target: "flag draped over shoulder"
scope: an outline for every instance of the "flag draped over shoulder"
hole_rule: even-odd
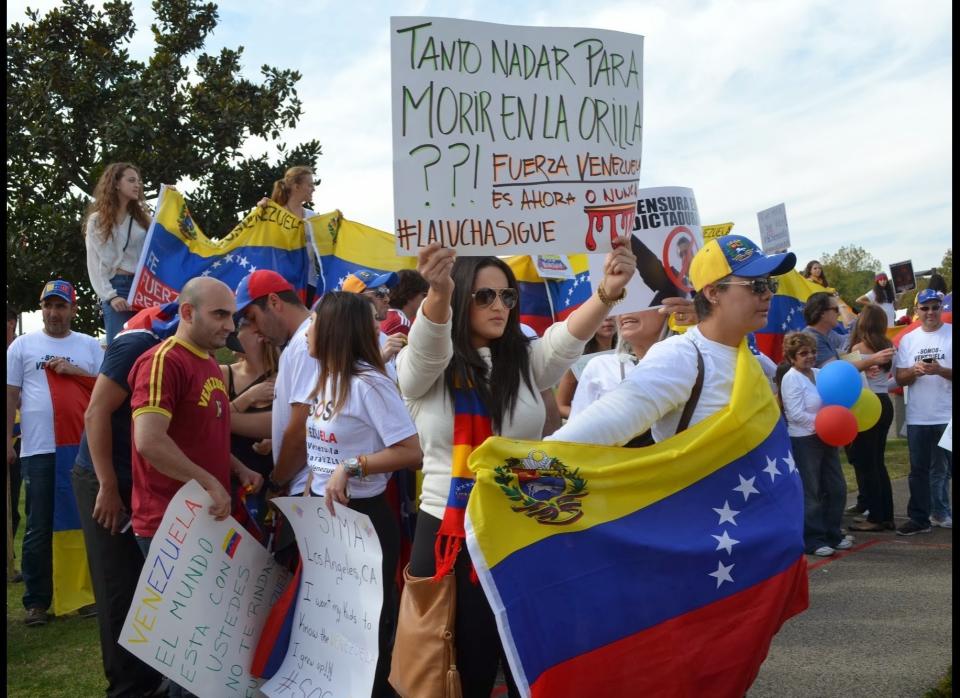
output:
[[[527,255],[512,256],[505,259],[516,277],[520,292],[520,321],[530,326],[540,335],[554,322],[563,321],[578,307],[589,298],[592,292],[587,257],[584,253],[568,256],[571,270],[575,273],[573,279],[547,279],[541,278],[531,257]]]
[[[826,288],[808,280],[794,269],[778,277],[780,287],[771,301],[767,325],[756,332],[756,342],[758,349],[778,364],[782,358],[782,343],[784,335],[792,331],[802,330],[806,325],[803,316],[803,309],[809,296],[817,292],[834,292],[833,288]]]
[[[232,289],[236,288],[242,278],[257,269],[269,269],[283,275],[304,298],[308,276],[309,263],[303,221],[284,208],[271,201],[264,207],[256,207],[223,239],[215,241],[208,239],[193,220],[183,194],[165,187],[161,192],[156,212],[149,228],[128,302],[137,310],[174,301],[184,284],[190,279],[198,276],[209,276],[220,279]]]
[[[468,504],[467,540],[473,562],[497,620],[513,674],[523,695],[557,698],[580,696],[743,696],[757,675],[771,640],[784,621],[808,606],[807,572],[803,549],[803,494],[785,425],[761,368],[743,342],[739,352],[730,405],[678,435],[648,448],[628,449],[568,443],[488,439],[469,459],[478,477]]]
[[[339,210],[308,218],[312,243],[320,266],[317,282],[317,297],[327,291],[336,290],[348,274],[357,270],[367,270],[379,274],[406,269],[416,269],[417,257],[402,257],[397,255],[395,237],[391,234],[344,218]]]
[[[84,427],[84,415],[96,379],[84,376],[62,375],[48,368],[47,377],[54,411],[55,455],[55,483],[52,550],[53,615],[64,615],[95,602],[80,522],[72,486],[71,471],[76,459]]]

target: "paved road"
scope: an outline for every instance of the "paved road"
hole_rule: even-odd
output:
[[[935,528],[932,533],[903,538],[892,533],[856,533],[855,547],[825,559],[808,556],[810,606],[807,611],[787,622],[775,638],[748,698],[821,697],[919,698],[941,678],[952,661],[952,530]],[[906,477],[892,482],[898,525],[904,521],[908,494]],[[854,491],[848,504],[856,502]]]

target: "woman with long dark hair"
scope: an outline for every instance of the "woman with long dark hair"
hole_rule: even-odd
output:
[[[624,289],[637,267],[627,239],[621,237],[605,261],[603,280],[595,280],[596,292],[564,321],[550,326],[539,341],[530,342],[519,327],[519,288],[509,265],[495,257],[468,257],[456,259],[454,251],[434,244],[420,251],[418,269],[431,286],[409,333],[409,345],[398,354],[397,366],[400,386],[420,433],[424,449],[423,486],[409,571],[410,577],[441,579],[453,569],[456,579],[456,662],[465,698],[489,698],[504,653],[490,606],[472,571],[472,564],[466,547],[463,515],[472,482],[465,458],[489,433],[522,439],[541,439],[546,410],[539,392],[555,384],[567,368],[580,356],[587,341],[594,335],[611,308],[624,294]],[[510,696],[519,695],[503,660]]]
[[[107,346],[111,343],[116,335],[122,330],[123,324],[135,314],[127,301],[150,222],[150,213],[147,208],[139,169],[130,162],[111,163],[105,168],[94,189],[93,200],[88,207],[83,225],[86,247],[88,276],[92,287],[100,300],[104,318]]]
[[[820,262],[816,260],[811,260],[806,266],[802,274],[803,277],[824,287],[828,287],[829,285]]]
[[[324,487],[326,508],[335,516],[334,501],[369,516],[379,539],[382,550],[383,603],[379,629],[379,652],[372,693],[374,697],[396,695],[387,683],[398,607],[394,580],[400,549],[400,529],[384,494],[392,471],[419,466],[422,455],[416,430],[396,386],[386,373],[378,341],[379,330],[373,303],[361,294],[346,292],[327,292],[319,301],[308,337],[310,355],[318,361],[319,371],[317,384],[311,396],[307,422],[307,464],[317,485]]]
[[[891,484],[885,461],[887,435],[894,416],[893,406],[889,394],[892,360],[882,364],[866,369],[865,374],[869,389],[876,394],[881,404],[881,414],[877,423],[871,428],[859,433],[851,447],[851,461],[858,472],[858,482],[864,493],[864,506],[868,511],[865,521],[852,523],[849,530],[870,531],[894,530],[893,502]],[[865,306],[858,317],[858,321],[851,338],[851,350],[866,357],[893,346],[892,341],[886,336],[887,316],[879,305],[870,304]]]
[[[878,305],[885,313],[887,318],[887,325],[892,327],[895,322],[895,306],[896,296],[893,285],[889,280],[886,274],[881,272],[876,275],[874,287],[868,292],[857,298],[856,303],[861,305],[874,304]]]

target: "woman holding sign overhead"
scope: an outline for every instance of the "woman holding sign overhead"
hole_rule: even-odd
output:
[[[83,226],[86,247],[88,278],[101,303],[108,346],[122,329],[123,324],[135,314],[127,301],[150,222],[150,214],[147,208],[139,169],[131,163],[121,162],[107,165],[94,190],[94,198],[87,210]]]
[[[379,655],[375,671],[372,696],[376,698],[395,695],[387,682],[397,615],[397,591],[394,583],[400,551],[400,528],[384,494],[392,471],[419,467],[422,456],[416,429],[393,381],[387,376],[379,347],[379,329],[372,300],[361,294],[333,291],[322,295],[308,338],[310,355],[319,363],[318,382],[311,396],[306,426],[307,463],[315,482],[324,488],[326,509],[335,516],[334,501],[370,517],[382,549],[383,602],[379,627]]]
[[[581,353],[614,304],[625,296],[625,286],[637,268],[627,238],[618,238],[615,249],[607,255],[596,292],[564,321],[553,324],[539,341],[529,342],[520,328],[518,284],[509,266],[497,257],[455,257],[455,252],[434,243],[419,252],[418,269],[430,286],[409,333],[409,343],[397,357],[399,384],[420,434],[424,449],[422,493],[410,564],[405,572],[403,610],[415,588],[436,587],[430,579],[443,580],[455,574],[455,660],[465,698],[489,698],[504,654],[490,606],[476,579],[465,543],[464,512],[473,477],[465,464],[470,452],[492,433],[522,439],[540,439],[546,414],[540,391],[554,385]],[[401,613],[395,657],[405,638],[416,634],[416,620]],[[394,675],[415,683],[416,679],[395,662],[391,681],[404,694]],[[512,679],[508,678],[511,697],[518,694]]]

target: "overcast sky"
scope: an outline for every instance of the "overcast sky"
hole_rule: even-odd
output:
[[[286,134],[291,145],[316,137],[324,147],[316,173],[322,181],[314,200],[318,212],[339,208],[347,218],[392,231],[392,152],[390,98],[389,16],[442,16],[514,24],[601,28],[643,34],[644,127],[640,187],[679,185],[694,189],[703,224],[733,221],[737,232],[759,240],[756,211],[784,202],[794,251],[800,264],[851,243],[864,247],[885,265],[912,258],[916,271],[937,265],[950,245],[952,120],[951,5],[945,0],[890,1],[749,0],[551,1],[424,2],[232,0],[220,3],[220,22],[206,46],[209,52],[242,45],[244,72],[257,80],[261,64],[297,69],[304,75],[297,88],[305,111],[298,128]],[[135,0],[135,21],[139,29],[130,50],[143,59],[152,51],[150,2]],[[25,4],[45,10],[57,2],[8,1],[8,23],[21,20]]]

